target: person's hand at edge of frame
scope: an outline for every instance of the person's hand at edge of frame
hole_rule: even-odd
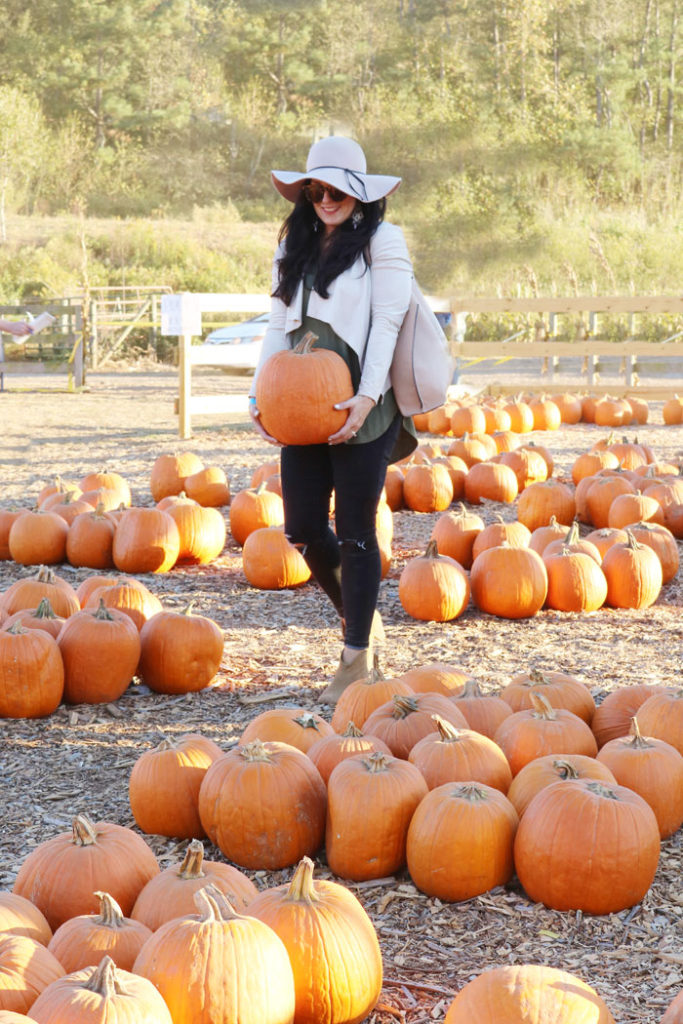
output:
[[[356,395],[351,398],[334,406],[335,410],[349,410],[348,416],[343,426],[335,433],[328,438],[328,444],[333,445],[340,444],[349,440],[357,434],[375,403],[373,399],[364,395]]]
[[[284,447],[278,440],[267,433],[260,420],[260,413],[256,405],[256,400],[251,397],[249,399],[249,413],[253,424],[259,434],[270,444],[279,447]]]
[[[5,332],[11,334],[16,337],[25,337],[31,335],[33,332],[29,322],[25,320],[17,321],[11,321],[0,318],[0,332]]]

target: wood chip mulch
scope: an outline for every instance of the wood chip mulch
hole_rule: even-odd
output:
[[[210,566],[141,577],[168,608],[182,608],[191,596],[195,611],[215,619],[225,631],[225,653],[216,683],[201,693],[172,698],[156,695],[135,683],[115,705],[61,707],[48,720],[3,720],[0,750],[0,888],[10,888],[23,859],[39,843],[69,828],[75,812],[134,827],[127,796],[128,777],[136,757],[163,737],[199,731],[227,749],[257,712],[284,704],[319,709],[317,698],[334,669],[340,646],[339,627],[322,594],[312,583],[295,591],[263,592],[250,588],[241,570],[240,550],[230,538],[222,555]],[[455,992],[484,969],[502,964],[543,963],[573,972],[597,989],[620,1024],[655,1024],[683,984],[683,889],[681,885],[682,830],[663,843],[656,880],[641,905],[603,918],[553,911],[531,903],[517,881],[461,904],[449,905],[421,894],[406,875],[351,886],[377,927],[384,958],[385,980],[381,1001],[368,1020],[378,1023],[425,1024],[443,1019]],[[427,661],[444,661],[464,668],[488,690],[496,690],[528,667],[569,672],[587,683],[597,702],[616,687],[644,682],[679,685],[683,634],[681,576],[666,586],[652,609],[628,612],[605,609],[586,616],[544,611],[529,621],[498,620],[470,608],[459,620],[444,624],[415,622],[404,613],[398,599],[398,577],[407,559],[423,551],[436,516],[402,512],[394,514],[394,558],[379,599],[388,639],[380,657],[385,675],[394,676]],[[248,485],[253,469],[274,455],[241,421],[227,424],[216,417],[197,419],[193,439],[179,442],[173,407],[178,382],[171,371],[132,371],[89,376],[87,393],[72,395],[49,389],[0,393],[2,420],[0,506],[31,502],[56,473],[74,482],[89,471],[105,468],[120,472],[131,483],[134,503],[151,504],[148,473],[157,454],[188,449],[227,471],[233,493]],[[556,456],[556,475],[568,477],[573,459],[606,433],[604,428],[580,424],[538,437]],[[651,423],[636,432],[663,460],[682,460],[683,428],[662,426],[661,403],[652,403]],[[146,836],[162,867],[181,859],[187,842]],[[244,391],[244,379],[207,374],[195,391]],[[292,871],[247,872],[260,889],[289,880]],[[34,570],[0,562],[0,590]],[[58,572],[76,586],[91,572],[63,565]],[[499,510],[507,520],[515,518],[514,506],[484,505],[487,522]],[[207,856],[221,860],[221,854],[206,841]],[[318,861],[320,877],[331,877],[322,858]]]

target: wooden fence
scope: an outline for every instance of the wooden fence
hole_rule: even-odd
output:
[[[452,342],[452,351],[457,361],[457,375],[467,365],[492,360],[499,364],[515,359],[542,360],[543,390],[550,392],[566,390],[567,384],[557,384],[547,379],[548,369],[555,370],[560,357],[582,358],[586,386],[597,387],[602,359],[616,357],[621,360],[624,384],[598,384],[602,392],[622,394],[631,390],[646,398],[662,397],[671,393],[672,384],[642,386],[638,384],[640,359],[658,357],[665,361],[674,357],[683,358],[683,326],[661,342],[648,341],[637,335],[644,316],[683,315],[683,296],[584,297],[563,298],[459,298],[451,301],[452,314],[523,314],[537,316],[533,326],[500,341],[468,341],[462,338]],[[628,337],[620,341],[600,339],[600,316],[627,316],[628,322]],[[574,340],[558,340],[559,317],[574,317]],[[486,390],[497,393],[512,393],[520,390],[520,384],[495,381]],[[529,340],[517,340],[523,335]]]
[[[55,323],[35,336],[27,336],[23,338],[0,334],[0,391],[4,390],[4,376],[11,374],[37,374],[56,369],[68,373],[69,384],[77,388],[82,387],[84,382],[84,369],[82,311],[79,301],[66,299],[16,306],[3,306],[0,310],[3,319],[25,319],[27,312],[33,315],[43,311],[49,312],[56,318]],[[8,360],[5,356],[5,337],[21,354],[21,358]]]

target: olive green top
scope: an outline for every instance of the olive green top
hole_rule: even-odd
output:
[[[330,324],[309,316],[307,312],[310,293],[313,287],[314,274],[308,273],[304,279],[304,285],[301,326],[291,334],[290,344],[293,348],[309,330],[317,336],[316,347],[334,351],[343,359],[350,371],[354,393],[357,391],[361,377],[361,369],[358,356],[335,332]],[[371,409],[356,435],[344,443],[349,444],[361,444],[375,440],[387,430],[396,417],[401,415],[396,402],[393,390],[389,389]],[[390,458],[390,462],[395,462],[405,457],[413,451],[417,445],[417,437],[412,418],[401,416],[402,422],[398,437]]]

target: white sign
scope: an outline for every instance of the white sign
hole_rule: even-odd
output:
[[[177,295],[161,295],[161,335],[166,336],[179,336],[183,335],[200,336],[202,331],[202,321],[200,305],[192,293],[184,293]]]

